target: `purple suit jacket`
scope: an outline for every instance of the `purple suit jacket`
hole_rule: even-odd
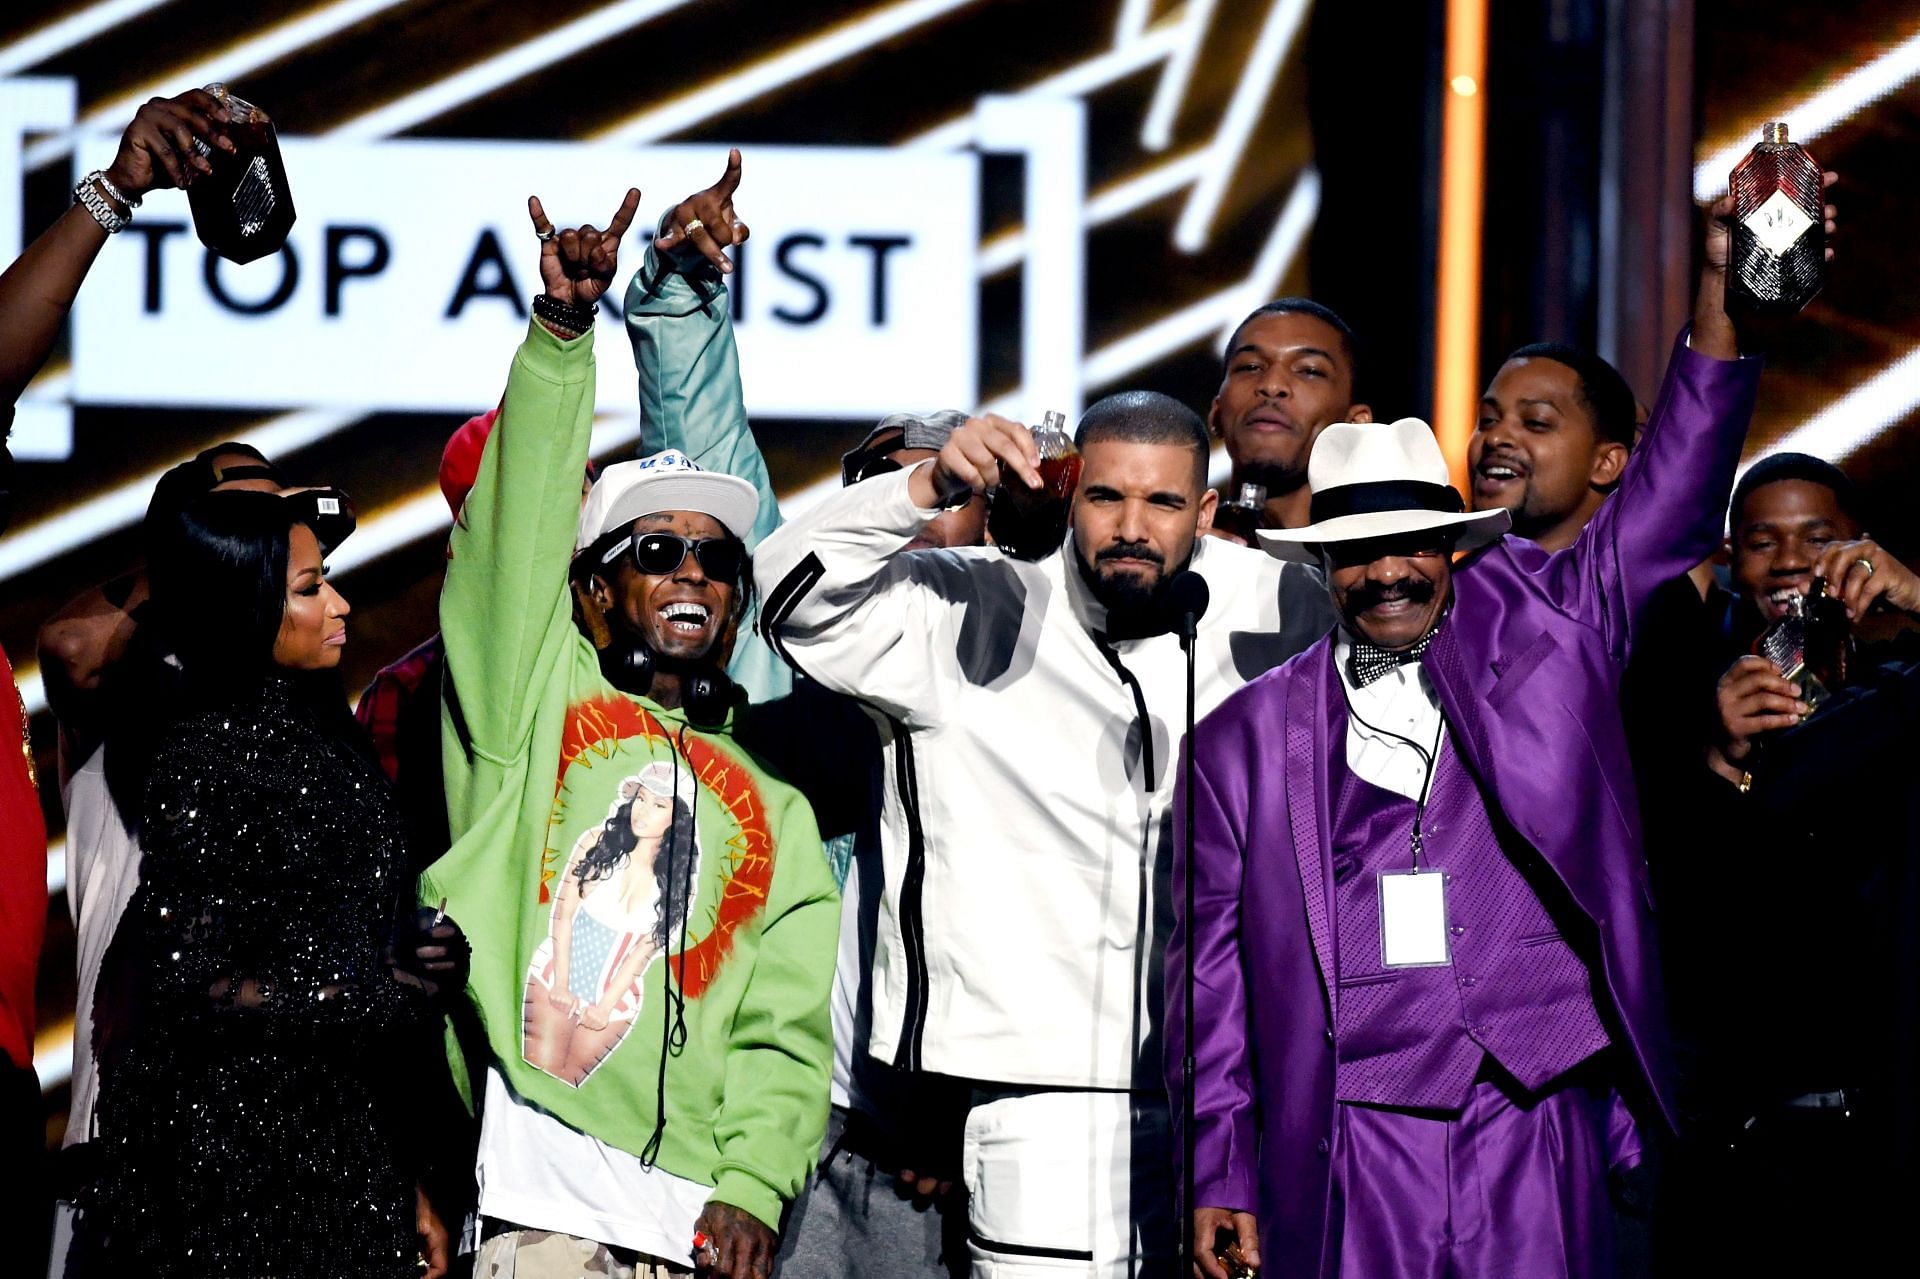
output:
[[[1556,554],[1509,536],[1455,566],[1453,609],[1422,661],[1445,709],[1459,755],[1480,781],[1497,815],[1555,871],[1597,934],[1602,978],[1624,1040],[1669,1124],[1674,1113],[1648,877],[1618,696],[1637,614],[1654,588],[1697,564],[1715,549],[1759,380],[1758,360],[1716,361],[1688,350],[1682,335],[1644,437],[1619,486],[1573,546]],[[1196,727],[1195,856],[1196,1203],[1257,1213],[1265,1270],[1292,1277],[1331,1273],[1337,1263],[1330,1171],[1333,1116],[1335,973],[1328,758],[1345,743],[1329,740],[1330,636],[1233,695]],[[1177,918],[1166,958],[1168,1076],[1177,1117],[1186,1039],[1181,974],[1189,939],[1186,920]],[[1176,838],[1175,885],[1181,883],[1183,839]]]

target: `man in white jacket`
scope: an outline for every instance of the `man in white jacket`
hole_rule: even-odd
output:
[[[1033,563],[987,548],[906,551],[940,510],[1014,481],[1038,485],[1038,455],[1026,427],[991,415],[967,421],[933,460],[851,486],[765,540],[755,558],[767,637],[798,671],[863,701],[885,720],[884,894],[874,966],[871,1053],[896,1067],[964,1080],[972,1089],[962,1151],[973,1275],[998,1279],[1067,1270],[1117,1276],[1172,1262],[1175,1249],[1167,1117],[1159,1084],[1160,956],[1169,917],[1170,806],[1184,715],[1184,658],[1158,603],[1163,584],[1184,567],[1206,578],[1212,603],[1197,632],[1197,714],[1327,632],[1333,620],[1318,576],[1247,549],[1203,538],[1218,498],[1206,488],[1207,430],[1197,415],[1166,396],[1132,391],[1094,404],[1078,428],[1084,467],[1062,552]]]

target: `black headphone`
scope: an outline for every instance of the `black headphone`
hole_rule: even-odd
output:
[[[670,667],[682,676],[682,709],[694,727],[710,730],[724,725],[727,715],[745,700],[739,688],[724,671],[715,667],[691,667],[675,662]],[[611,626],[608,646],[598,652],[599,664],[604,677],[619,690],[637,696],[648,696],[656,675],[664,663],[639,636],[631,634],[624,626]]]

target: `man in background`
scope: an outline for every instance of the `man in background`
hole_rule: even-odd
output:
[[[1468,452],[1472,511],[1508,509],[1515,534],[1554,552],[1571,544],[1620,481],[1637,431],[1635,398],[1622,376],[1606,361],[1565,343],[1538,343],[1519,348],[1506,359],[1483,395]]]
[[[1315,438],[1332,422],[1372,422],[1372,411],[1357,395],[1360,361],[1357,338],[1345,321],[1328,307],[1303,297],[1284,297],[1258,307],[1241,322],[1228,342],[1220,386],[1208,412],[1211,436],[1223,443],[1232,464],[1231,478],[1219,497],[1223,511],[1246,495],[1259,503],[1243,517],[1236,508],[1214,533],[1250,545],[1248,534],[1256,528],[1296,527],[1308,522],[1307,464]]]

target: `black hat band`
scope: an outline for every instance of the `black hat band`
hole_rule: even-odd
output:
[[[1311,499],[1310,518],[1315,525],[1349,515],[1422,510],[1448,514],[1464,513],[1465,503],[1459,492],[1450,485],[1408,480],[1384,480],[1343,485],[1315,493]]]

